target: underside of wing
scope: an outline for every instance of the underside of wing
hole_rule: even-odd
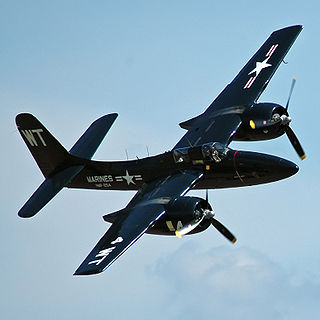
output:
[[[242,123],[241,115],[255,103],[267,85],[302,29],[302,26],[298,25],[281,29],[274,32],[271,35],[241,70],[231,83],[227,85],[224,89],[218,96],[202,114],[189,120],[180,123],[180,126],[188,131],[176,145],[173,149],[185,147],[195,146],[210,142],[219,142],[226,145],[231,142],[233,136]]]
[[[221,109],[227,108],[231,106],[239,105],[248,106],[253,104],[259,97],[265,88],[275,72],[283,60],[299,34],[303,27],[300,25],[295,25],[278,30],[273,32],[269,37],[247,63],[233,80],[219,95],[208,108],[205,113],[211,113]]]
[[[219,142],[224,145],[228,145],[231,141],[233,136],[241,124],[241,119],[235,108],[234,113],[221,114],[217,114],[213,117],[209,117],[196,120],[188,131],[176,145],[173,149],[187,147],[193,147],[205,144],[211,142]]]
[[[87,257],[73,275],[87,275],[99,273],[105,270],[109,266],[122,254],[143,235],[151,224],[162,216],[164,209],[159,205],[149,205],[151,206],[140,208],[134,208],[127,211],[123,211],[121,216],[115,221],[104,235],[99,241]]]
[[[203,172],[192,170],[179,171],[161,178],[147,184],[141,189],[137,193],[127,206],[117,214],[113,214],[114,218],[114,222],[76,271],[74,275],[87,275],[99,273],[103,271],[108,267],[146,232],[150,226],[162,216],[165,212],[165,205],[173,198],[184,195],[203,176]]]

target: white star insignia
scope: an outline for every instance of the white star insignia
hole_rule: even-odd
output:
[[[255,72],[255,77],[257,77],[262,70],[262,69],[272,66],[272,65],[266,62],[270,59],[269,58],[268,56],[264,61],[260,62],[256,62],[256,67],[247,75],[249,75]]]
[[[126,170],[126,175],[121,177],[125,180],[126,180],[128,185],[131,183],[134,184],[136,183],[133,181],[134,176],[129,175],[128,170]]]

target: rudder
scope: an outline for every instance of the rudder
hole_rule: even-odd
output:
[[[21,113],[16,116],[16,124],[19,131],[23,139],[39,167],[44,176],[47,177],[60,165],[65,161],[68,156],[68,152],[54,137],[43,125],[39,120],[32,115],[28,113]]]
[[[86,131],[68,152],[52,135],[33,115],[27,113],[23,113],[16,116],[16,123],[19,131],[22,137],[45,177],[43,182],[19,211],[18,215],[24,218],[28,218],[33,216],[43,208],[48,202],[83,170],[87,162],[93,155],[109,130],[117,117],[116,113],[106,115],[94,121]]]

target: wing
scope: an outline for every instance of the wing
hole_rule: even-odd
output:
[[[187,170],[174,173],[145,185],[137,193],[130,202],[127,207],[117,213],[117,217],[115,221],[79,267],[74,274],[77,275],[86,275],[99,273],[103,271],[108,267],[146,232],[149,227],[164,214],[164,205],[168,203],[172,198],[186,194],[193,185],[203,176],[203,172],[192,170]]]
[[[181,127],[189,130],[174,148],[200,145],[209,142],[220,142],[224,144],[228,144],[241,124],[241,114],[256,101],[260,96],[302,29],[302,26],[296,25],[275,31],[270,36],[243,68],[230,84],[228,84],[202,115],[179,124]]]

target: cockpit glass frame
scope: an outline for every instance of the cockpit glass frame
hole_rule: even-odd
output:
[[[175,163],[184,163],[204,161],[213,161],[217,163],[222,161],[226,156],[229,148],[222,144],[218,142],[208,143],[201,146],[180,148],[173,150],[173,156]]]

